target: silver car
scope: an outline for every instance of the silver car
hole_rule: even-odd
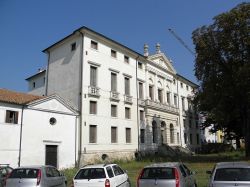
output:
[[[0,164],[0,187],[4,187],[4,184],[7,177],[11,172],[13,169],[14,168],[9,167],[9,164]]]
[[[211,187],[231,187],[235,186],[240,187],[249,187],[250,185],[250,164],[246,162],[219,162],[221,163],[217,163],[212,171],[207,171],[208,174],[210,174],[210,178],[208,186]]]
[[[196,181],[194,177],[194,172],[191,172],[187,167],[187,166],[182,163],[178,162],[169,162],[167,163],[159,163],[150,165],[143,168],[140,173],[137,179],[137,187],[189,187],[196,187]]]
[[[99,164],[95,165],[88,165],[81,168],[77,173],[73,179],[73,187],[124,187],[130,187],[130,181],[126,172],[122,169],[116,164]]]
[[[6,187],[49,187],[53,186],[60,187],[66,187],[66,180],[65,176],[60,173],[55,167],[51,166],[30,166],[28,167],[20,167],[13,170],[9,176],[6,181]]]

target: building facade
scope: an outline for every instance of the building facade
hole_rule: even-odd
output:
[[[139,53],[109,38],[86,27],[83,27],[76,30],[71,34],[44,50],[48,57],[47,67],[42,76],[40,71],[38,74],[40,77],[35,75],[27,79],[29,83],[29,93],[35,93],[41,95],[57,94],[69,102],[78,109],[80,114],[79,133],[79,157],[81,162],[88,161],[105,157],[133,157],[135,152],[148,152],[152,153],[157,152],[160,146],[165,145],[174,147],[174,146],[187,148],[193,151],[200,146],[200,135],[198,122],[195,114],[192,108],[191,101],[193,94],[193,90],[196,89],[197,85],[178,74],[174,68],[172,63],[165,54],[160,51],[160,44],[156,45],[156,53],[152,55],[149,54],[147,45],[144,46],[144,54]],[[42,82],[43,79],[43,86],[38,89],[34,87],[35,82]]]
[[[11,90],[0,89],[0,159],[1,163],[6,163],[13,167],[28,165],[45,165],[43,164],[53,165],[58,168],[63,168],[74,167],[77,162],[78,151],[78,138],[76,132],[77,132],[78,114],[75,110],[62,99],[56,95],[52,95],[48,97],[40,97],[32,95],[10,91]]]

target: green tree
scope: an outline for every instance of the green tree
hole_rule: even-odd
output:
[[[224,129],[228,135],[233,135],[237,138],[245,138],[246,156],[250,157],[250,57],[250,3],[242,3],[231,10],[214,17],[214,22],[208,26],[203,26],[195,30],[192,35],[196,51],[195,75],[199,81],[200,87],[198,90],[194,101],[200,111],[206,112],[209,121],[214,123],[216,129]]]

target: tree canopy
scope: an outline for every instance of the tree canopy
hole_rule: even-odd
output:
[[[207,113],[207,124],[212,123],[214,124],[216,129],[224,129],[227,134],[234,134],[236,137],[245,139],[246,149],[246,156],[250,156],[250,57],[250,3],[242,3],[231,10],[214,17],[214,22],[210,25],[201,27],[192,32],[192,36],[196,51],[195,74],[199,82],[200,86],[196,94],[195,103],[199,110]]]

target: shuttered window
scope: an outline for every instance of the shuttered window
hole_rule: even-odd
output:
[[[130,108],[126,107],[125,108],[125,117],[126,119],[130,119],[131,118],[130,113]]]
[[[97,126],[95,125],[90,125],[89,128],[89,143],[97,143]]]
[[[113,117],[117,117],[117,105],[111,105],[111,116]]]
[[[139,98],[142,99],[144,98],[143,91],[143,83],[141,82],[139,82]]]
[[[17,111],[13,111],[7,110],[6,113],[6,118],[5,122],[8,123],[17,124],[18,122],[18,112]]]
[[[131,143],[131,128],[126,128],[126,143]]]
[[[141,129],[140,132],[140,143],[145,143],[145,129]]]
[[[117,74],[116,74],[112,72],[111,73],[111,91],[116,92],[117,90]]]
[[[124,78],[125,84],[125,95],[130,95],[130,79],[127,77]]]
[[[90,101],[90,114],[97,114],[97,102],[95,101]]]
[[[91,66],[90,67],[90,85],[96,87],[97,85],[97,67]]]
[[[117,143],[117,127],[111,127],[111,143]]]

